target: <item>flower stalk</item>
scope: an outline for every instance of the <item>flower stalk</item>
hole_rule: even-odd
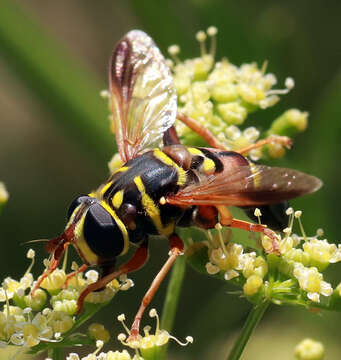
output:
[[[263,316],[270,303],[269,301],[265,301],[261,303],[254,306],[248,316],[245,324],[240,335],[239,336],[227,358],[227,360],[239,360],[249,340],[252,333],[257,326],[259,322]]]
[[[161,322],[161,328],[166,330],[170,333],[172,331],[178,303],[183,281],[185,273],[186,264],[186,260],[185,256],[180,256],[177,260],[172,271],[169,283],[167,289],[166,297],[163,308]],[[168,344],[163,347],[159,360],[166,359]]]

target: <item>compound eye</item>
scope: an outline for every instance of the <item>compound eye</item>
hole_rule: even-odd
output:
[[[73,201],[70,206],[67,212],[67,219],[69,220],[71,217],[74,211],[78,206],[84,202],[89,200],[90,198],[89,196],[83,195],[82,195],[73,200]]]
[[[120,230],[112,216],[98,203],[94,203],[89,209],[86,214],[84,222],[84,237],[88,245],[93,252],[99,256],[105,258],[112,258],[118,256],[123,251],[124,245],[124,240]]]

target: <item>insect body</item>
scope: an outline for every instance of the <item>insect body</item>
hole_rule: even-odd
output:
[[[131,337],[137,337],[142,315],[160,284],[176,259],[183,251],[183,243],[176,233],[176,226],[195,226],[207,229],[213,228],[217,224],[261,232],[273,239],[273,251],[277,251],[275,233],[264,225],[250,223],[233,218],[225,206],[255,207],[278,203],[316,190],[322,185],[319,179],[292,169],[277,168],[254,164],[241,154],[249,152],[250,146],[237,152],[228,151],[202,126],[186,116],[176,112],[176,96],[170,72],[160,52],[149,36],[140,31],[130,31],[118,44],[113,53],[109,74],[114,129],[119,152],[124,165],[115,171],[108,180],[95,191],[86,196],[80,196],[71,204],[68,214],[69,221],[62,235],[49,241],[46,248],[53,255],[49,270],[38,281],[37,288],[45,277],[56,268],[66,247],[72,243],[85,263],[78,271],[82,271],[88,266],[99,266],[102,271],[100,279],[86,288],[78,298],[78,311],[82,309],[86,295],[101,288],[116,277],[137,270],[147,261],[149,235],[161,235],[168,238],[171,250],[169,257],[144,297],[131,329]],[[193,148],[180,145],[173,124],[177,117],[202,136],[212,148]],[[126,254],[131,244],[137,248],[130,260],[115,270],[116,257]],[[287,138],[280,137],[272,140],[287,143]],[[267,142],[262,140],[252,146],[257,148]],[[162,137],[164,146],[160,148],[155,147]]]

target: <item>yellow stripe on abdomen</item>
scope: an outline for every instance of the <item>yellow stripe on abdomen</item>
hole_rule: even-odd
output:
[[[204,158],[202,165],[202,171],[207,175],[213,174],[214,173],[216,169],[215,164],[213,160],[205,156],[205,155],[201,150],[196,148],[188,147],[187,149],[191,155],[198,156],[200,156]]]

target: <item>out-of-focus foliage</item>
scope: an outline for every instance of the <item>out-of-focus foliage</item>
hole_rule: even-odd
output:
[[[304,213],[305,229],[310,232],[322,226],[331,242],[339,242],[340,173],[338,169],[341,105],[339,21],[341,6],[340,1],[286,1],[228,2],[220,0],[158,1],[109,1],[95,2],[88,0],[48,2],[41,0],[30,2],[0,0],[0,160],[1,178],[10,190],[11,199],[2,212],[0,219],[0,238],[3,248],[0,255],[2,273],[21,274],[24,268],[21,260],[27,249],[18,244],[32,239],[54,236],[63,229],[66,210],[72,198],[97,186],[107,175],[106,161],[111,155],[110,134],[106,120],[106,104],[97,96],[100,90],[107,87],[106,79],[108,58],[115,43],[122,35],[133,28],[140,28],[150,33],[165,55],[167,47],[173,43],[179,44],[185,57],[197,56],[197,46],[192,39],[197,30],[213,25],[219,28],[217,57],[227,56],[234,63],[269,60],[271,72],[276,73],[282,83],[287,76],[295,78],[296,88],[274,108],[254,115],[253,121],[264,124],[277,117],[290,106],[304,109],[309,112],[310,125],[307,132],[297,138],[296,145],[278,165],[294,167],[321,177],[326,185],[317,194],[295,201],[294,207],[306,209]],[[195,343],[178,354],[174,353],[174,358],[216,358],[217,353],[226,353],[224,342],[234,334],[243,322],[248,308],[247,303],[229,292],[234,289],[222,286],[220,282],[199,275],[189,270],[186,276],[174,332],[176,336],[194,335]],[[274,357],[270,345],[275,337],[281,340],[286,360],[294,351],[294,346],[304,337],[310,336],[326,342],[327,358],[338,359],[337,329],[340,315],[321,317],[287,309],[282,312],[277,310],[275,321],[270,311],[251,344],[257,350],[246,352],[245,359],[264,359]],[[135,293],[120,294],[105,312],[99,314],[99,321],[124,313],[134,315],[140,298],[168,253],[166,242],[154,240],[150,262],[144,269],[134,275]],[[328,281],[336,284],[340,271],[330,272]],[[153,303],[156,308],[161,309],[162,289]],[[290,332],[294,326],[297,333],[295,340],[290,341]],[[119,330],[112,329],[111,319],[107,324],[116,335]],[[44,252],[43,247],[37,245],[36,252]]]

